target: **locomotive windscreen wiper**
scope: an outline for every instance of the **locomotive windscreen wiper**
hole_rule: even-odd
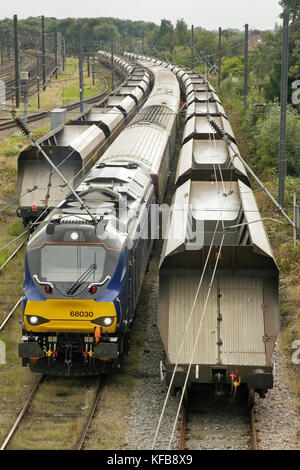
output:
[[[73,295],[76,291],[91,274],[97,269],[97,265],[94,263],[88,267],[75,282],[67,292],[68,295]]]

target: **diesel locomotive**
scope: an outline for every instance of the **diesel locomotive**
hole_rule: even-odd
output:
[[[46,217],[30,237],[26,251],[23,312],[22,323],[23,332],[22,341],[19,345],[19,354],[25,367],[29,365],[32,372],[43,372],[49,375],[99,375],[111,368],[119,368],[124,353],[142,283],[152,247],[152,239],[147,234],[151,205],[162,200],[175,145],[180,96],[179,84],[174,74],[160,66],[141,62],[141,66],[146,66],[153,79],[153,89],[148,99],[137,115],[120,134],[76,188],[76,192],[83,202],[84,206],[71,193]]]

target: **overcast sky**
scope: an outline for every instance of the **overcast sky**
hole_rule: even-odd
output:
[[[32,0],[14,0],[10,1],[1,0],[0,18],[11,17],[15,14],[20,18],[43,15],[59,18],[72,17],[115,17],[125,19],[151,21],[159,25],[162,18],[170,19],[175,25],[177,19],[183,18],[189,26],[193,24],[208,29],[216,29],[220,26],[224,28],[236,28],[241,29],[245,23],[249,24],[250,28],[273,29],[276,22],[280,22],[278,16],[282,10],[279,4],[279,0],[104,0],[85,0],[81,1],[75,0],[46,0],[42,1]]]

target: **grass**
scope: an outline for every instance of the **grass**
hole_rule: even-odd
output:
[[[17,236],[24,232],[24,226],[21,220],[20,219],[16,219],[7,229],[8,235],[13,236]]]
[[[93,378],[77,379],[51,378],[46,378],[40,386],[30,407],[17,433],[10,444],[9,449],[15,449],[70,450],[75,449],[88,413],[95,396],[97,380]]]
[[[94,390],[92,386],[93,381],[80,379],[76,381],[68,380],[53,381],[53,386],[42,386],[33,407],[29,411],[21,432],[12,443],[11,449],[28,449],[33,447],[49,449],[73,449],[79,437],[83,421],[88,411],[86,407],[93,399]],[[21,331],[20,322],[22,309],[20,305],[1,333],[0,338],[6,345],[6,365],[0,365],[0,388],[1,392],[0,409],[0,442],[2,442],[14,422],[32,387],[37,378],[28,368],[23,368],[18,354],[18,344],[21,339]],[[15,209],[17,205],[16,189],[17,169],[17,159],[21,149],[30,144],[29,140],[17,131],[14,135],[1,139],[0,146],[0,208],[8,207],[0,211],[0,248],[24,231],[22,223],[15,215]],[[18,256],[14,258],[0,274],[0,325],[22,293],[25,247]],[[60,75],[58,80],[54,80],[41,97],[41,105],[48,109],[61,104],[63,87],[69,86],[72,94],[72,88],[78,89],[78,79],[74,76],[76,63],[76,59],[69,59],[65,75]],[[18,242],[0,251],[0,267],[16,247]],[[91,85],[91,79],[85,78],[86,97],[98,92],[100,85],[98,80],[94,89]],[[39,138],[50,130],[50,126],[43,126],[33,130],[34,137]],[[130,381],[126,384],[122,383],[121,388],[127,391],[132,385]],[[63,415],[74,413],[74,409],[77,415],[70,419]],[[49,429],[53,429],[53,439],[49,439]],[[33,105],[28,112],[38,110]],[[22,108],[18,112],[22,116]],[[90,392],[86,387],[90,384]],[[109,404],[114,407],[114,402]],[[71,101],[75,101],[71,95]]]
[[[36,379],[27,369],[21,367],[20,360],[18,356],[18,344],[21,338],[21,330],[19,322],[21,315],[21,306],[19,306],[5,327],[1,332],[0,339],[6,343],[6,365],[0,365],[0,388],[1,392],[0,409],[0,442],[2,442],[12,425],[17,416],[17,412],[21,410],[21,405],[24,403],[33,384]],[[24,248],[18,257],[14,258],[12,262],[1,272],[0,281],[0,322],[2,322],[22,293],[22,289],[24,266]]]
[[[34,90],[32,95],[28,97],[27,114],[33,114],[41,110],[48,110],[57,107],[61,107],[69,103],[79,100],[79,83],[78,62],[78,58],[74,57],[68,57],[66,61],[65,70],[60,73],[56,80],[54,76],[46,85],[46,90],[43,91],[40,82],[40,107],[38,107],[38,97],[37,90]],[[101,76],[98,75],[99,67],[96,63],[95,83],[93,86],[92,73],[88,78],[87,65],[85,62],[83,71],[84,95],[84,99],[90,97],[99,93],[100,89],[104,91],[107,85],[103,73],[103,69],[101,69]],[[0,146],[0,155],[13,156],[15,149],[14,145],[1,151],[1,143]],[[18,111],[19,116],[23,116],[24,110],[23,101],[21,101]],[[4,119],[11,119],[10,113],[2,113]]]
[[[40,109],[49,109],[56,106],[58,107],[79,100],[79,83],[78,62],[77,58],[70,57],[66,59],[65,71],[58,74],[58,79],[52,78],[45,91],[41,92],[40,97]],[[84,88],[84,98],[87,98],[98,93],[102,83],[97,77],[95,80],[95,85],[92,85],[92,76],[88,77],[87,72],[87,66],[85,63],[83,72]],[[38,111],[38,98],[36,93],[33,97],[29,98],[29,112],[33,113]]]

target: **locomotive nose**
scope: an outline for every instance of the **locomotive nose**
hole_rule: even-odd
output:
[[[27,331],[46,333],[51,332],[58,332],[74,333],[78,332],[85,333],[93,333],[96,325],[101,327],[103,333],[115,333],[117,325],[117,315],[115,306],[113,302],[97,302],[93,300],[73,300],[49,299],[45,301],[28,301],[25,308],[24,317],[24,323]]]

